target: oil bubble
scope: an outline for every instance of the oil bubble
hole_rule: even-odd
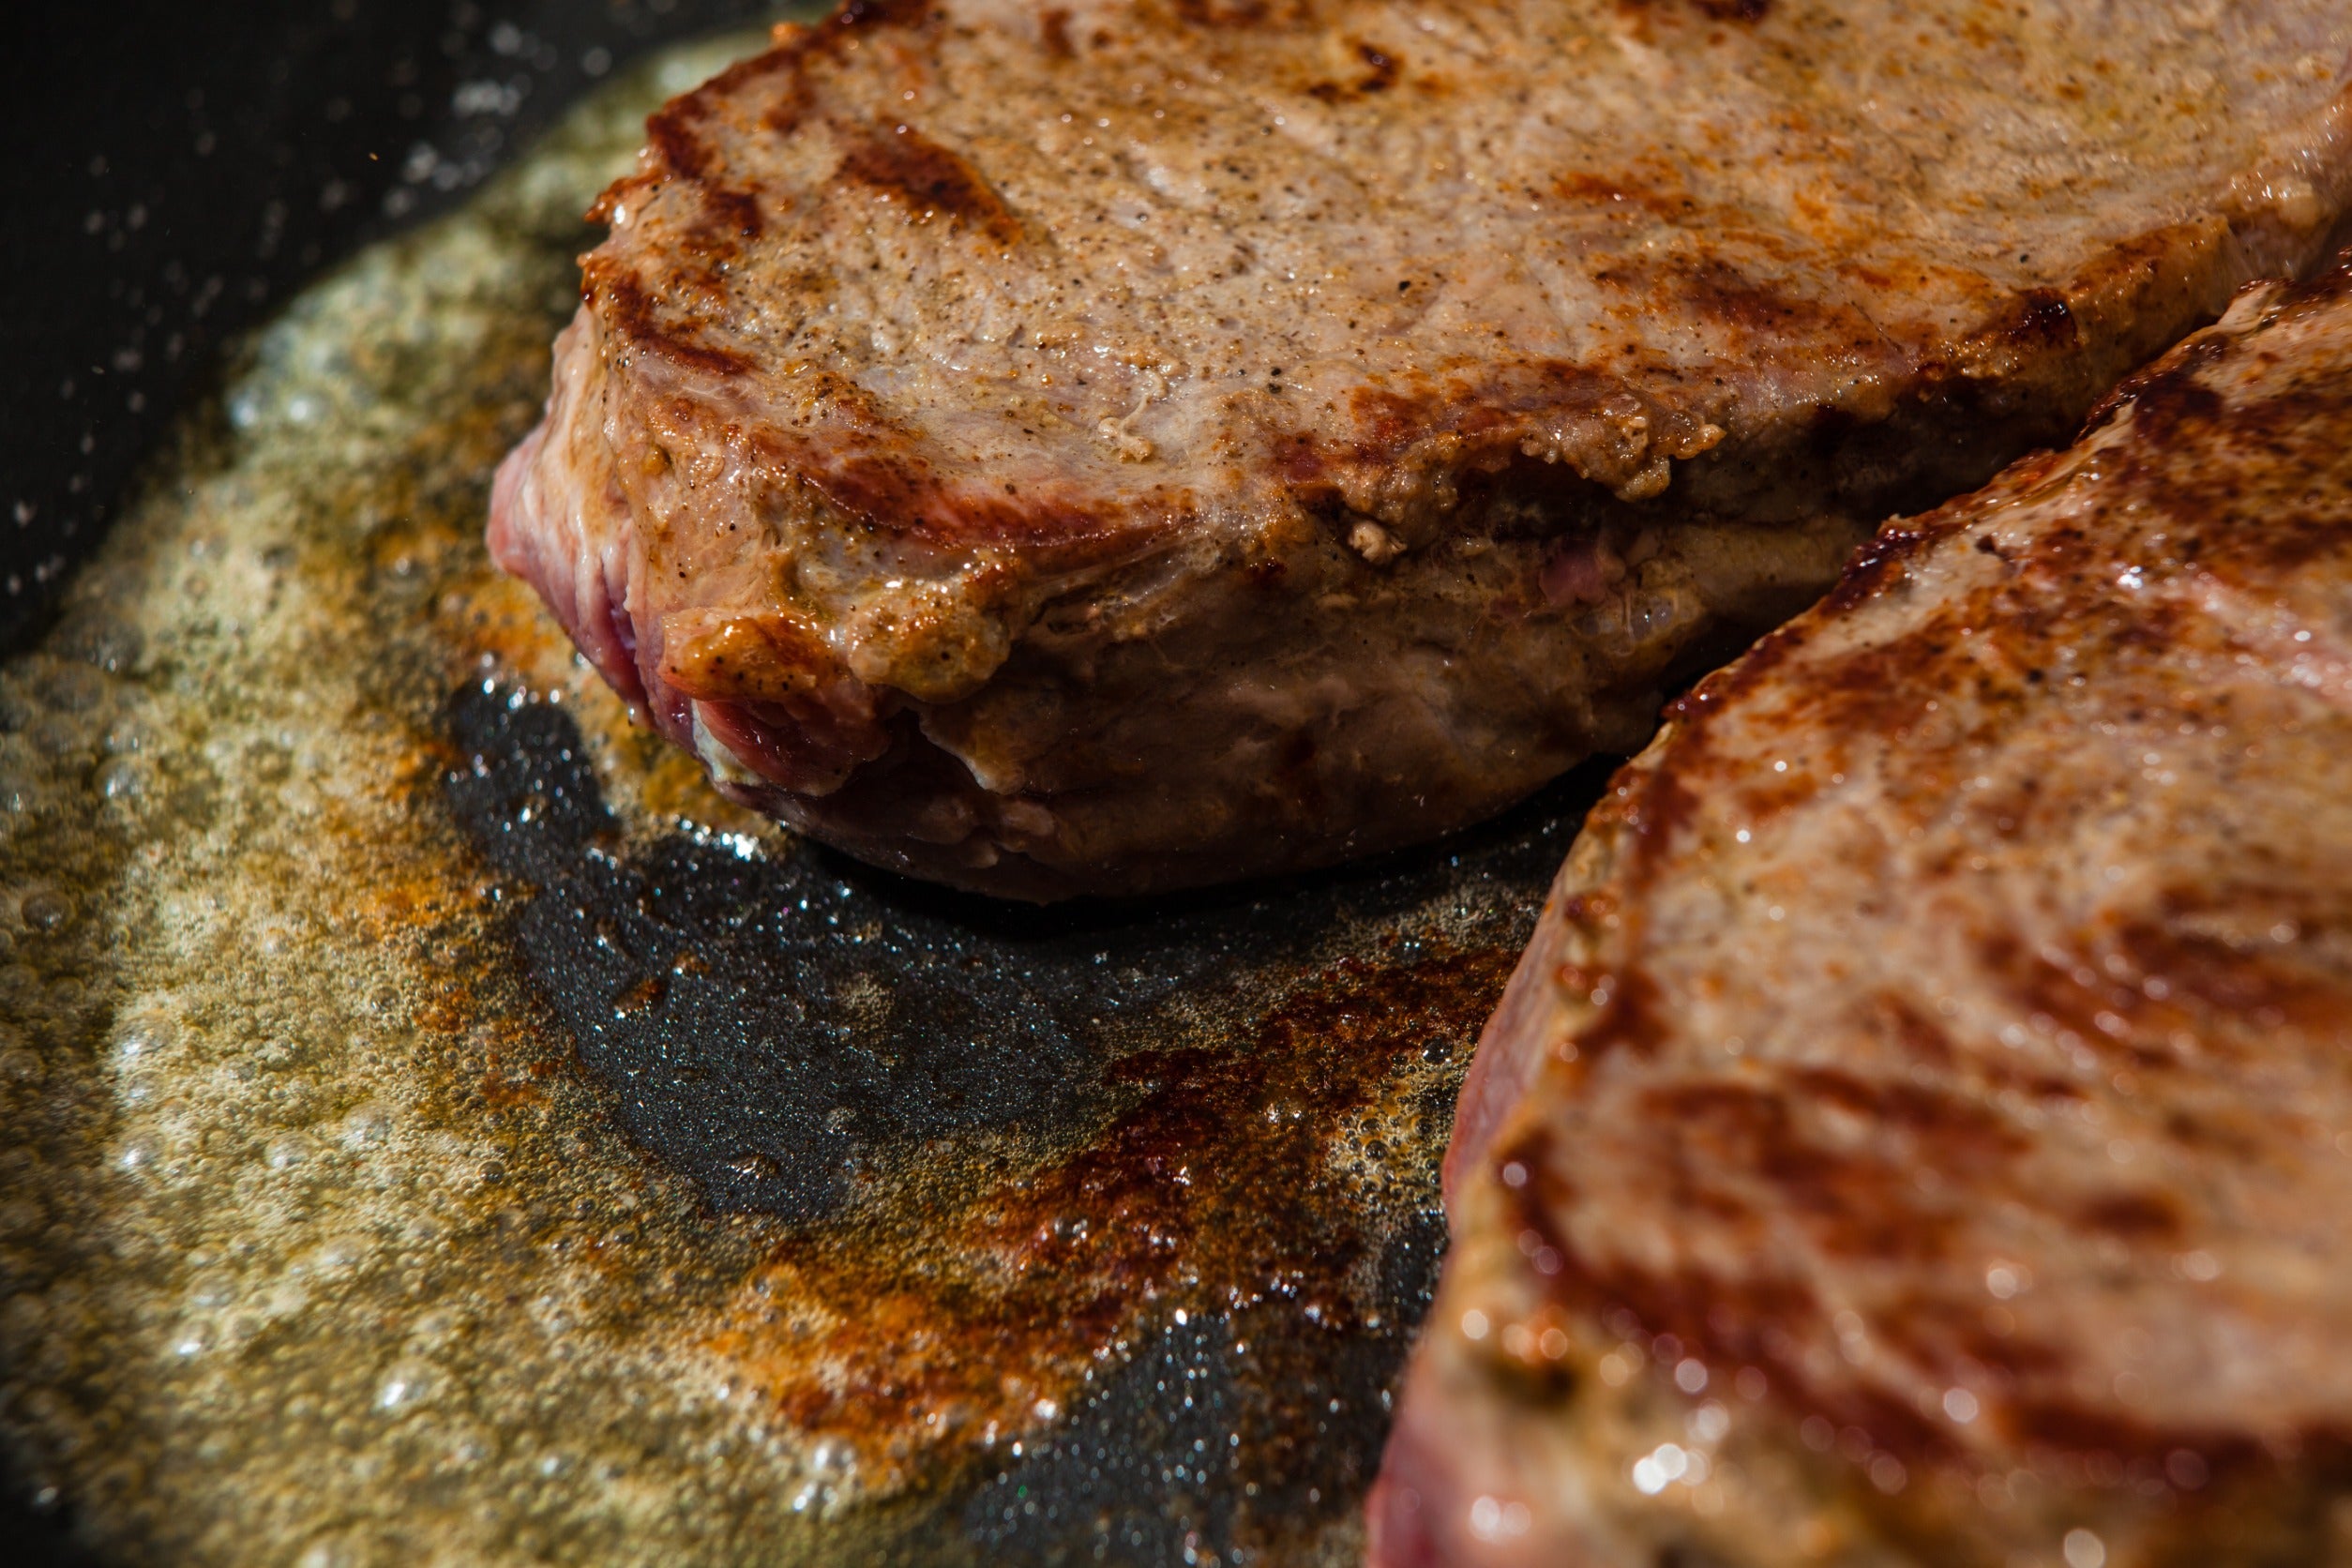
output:
[[[385,1413],[403,1413],[424,1403],[432,1394],[432,1369],[423,1362],[403,1359],[388,1370],[379,1385],[374,1402],[377,1410]]]
[[[112,674],[122,674],[135,668],[144,649],[144,637],[136,626],[117,619],[94,617],[70,624],[60,630],[56,643],[60,651],[82,659],[89,665]]]
[[[149,787],[148,770],[144,765],[128,759],[121,759],[111,763],[100,771],[96,782],[98,792],[105,800],[128,802],[146,794]]]
[[[328,1538],[312,1542],[296,1560],[297,1568],[358,1568],[367,1560],[349,1541],[339,1538]]]
[[[28,928],[46,934],[53,934],[63,928],[71,919],[74,912],[72,904],[66,895],[53,888],[41,888],[27,894],[20,906],[23,921]]]
[[[339,1140],[346,1149],[358,1150],[381,1145],[390,1137],[393,1123],[389,1110],[379,1103],[369,1102],[354,1108],[344,1118],[339,1128]]]
[[[116,1041],[113,1052],[117,1071],[133,1072],[150,1064],[170,1043],[169,1036],[158,1027],[139,1027],[125,1033]]]
[[[306,1135],[289,1133],[273,1138],[264,1147],[264,1160],[270,1170],[281,1172],[292,1170],[309,1159],[314,1151],[313,1143]]]
[[[53,760],[67,761],[85,761],[91,748],[91,736],[83,726],[67,719],[53,716],[41,719],[28,728],[27,734],[36,751]]]
[[[369,1254],[369,1244],[365,1237],[354,1234],[334,1236],[321,1244],[311,1256],[310,1261],[313,1273],[330,1277],[347,1274],[361,1264]]]
[[[255,1048],[252,1054],[253,1061],[263,1067],[277,1071],[283,1071],[298,1064],[306,1053],[300,1042],[283,1037],[273,1037]]]
[[[64,713],[83,714],[97,707],[107,695],[108,684],[104,676],[85,665],[42,658],[32,665],[32,692],[39,701]]]
[[[28,1346],[43,1332],[47,1319],[46,1304],[40,1296],[29,1291],[20,1291],[0,1304],[0,1341],[15,1347]]]

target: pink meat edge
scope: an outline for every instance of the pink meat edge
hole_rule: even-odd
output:
[[[626,701],[642,703],[646,696],[635,654],[635,634],[614,595],[601,552],[589,551],[577,519],[568,529],[551,515],[537,473],[550,429],[545,420],[501,464],[494,477],[486,542],[494,565],[533,588],[576,646]],[[566,535],[581,535],[576,545]]]
[[[1460,1191],[1470,1173],[1485,1159],[1503,1123],[1535,1079],[1550,1052],[1549,1026],[1553,1010],[1549,992],[1563,957],[1564,926],[1551,912],[1560,897],[1557,885],[1534,936],[1515,968],[1500,1003],[1485,1027],[1458,1097],[1454,1130],[1441,1168],[1441,1194],[1450,1221],[1457,1219]]]
[[[1434,1568],[1441,1562],[1425,1499],[1443,1485],[1418,1428],[1425,1424],[1425,1406],[1415,1395],[1415,1386],[1422,1381],[1417,1357],[1414,1374],[1409,1380],[1399,1417],[1384,1449],[1380,1469],[1365,1500],[1366,1547],[1365,1568]]]
[[[1431,1331],[1414,1352],[1381,1466],[1365,1501],[1366,1568],[1600,1568],[1624,1560],[1603,1544],[1575,1503],[1559,1493],[1523,1424],[1534,1419],[1484,1385],[1487,1374]]]

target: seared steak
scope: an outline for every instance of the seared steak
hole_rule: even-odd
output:
[[[1311,864],[1442,831],[1509,803],[1592,750],[1638,745],[1665,684],[1802,605],[1889,510],[1933,504],[2073,426],[2114,379],[2218,310],[2239,282],[2305,263],[2346,195],[2349,15],[2338,1],[1833,5],[1772,0],[1204,0],[1036,7],[985,0],[858,0],[656,114],[641,171],[602,201],[612,236],[585,261],[585,307],[560,343],[550,417],[501,474],[490,535],[499,561],[533,580],[603,672],[738,798],[886,866],[1002,893],[1136,891]]]
[[[2024,460],[1983,493],[1881,533],[1829,599],[1679,702],[1656,743],[1620,776],[1564,869],[1466,1087],[1450,1171],[1455,1243],[1372,1505],[1379,1564],[2181,1564],[2344,1562],[2352,1538],[2352,266],[2303,291],[2266,285],[2118,395],[2073,450]]]

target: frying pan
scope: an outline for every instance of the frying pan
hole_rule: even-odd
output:
[[[544,127],[571,97],[632,55],[670,38],[741,22],[763,10],[749,0],[625,0],[610,4],[440,4],[435,0],[258,0],[228,9],[151,3],[10,6],[0,19],[0,56],[8,65],[4,255],[13,300],[0,309],[0,350],[11,370],[0,383],[0,656],[22,650],[41,631],[70,569],[99,541],[142,459],[217,372],[219,353],[317,269],[400,222],[461,200],[501,156]],[[37,1562],[80,1560],[53,1517],[30,1512],[21,1485],[7,1484],[0,1532]],[[465,80],[525,84],[507,114],[453,113],[453,91]]]
[[[1460,1069],[1604,770],[1589,766],[1496,823],[1434,847],[1314,877],[1153,902],[1022,910],[900,882],[805,844],[760,856],[683,831],[615,853],[613,821],[571,716],[486,681],[452,690],[434,719],[458,766],[426,804],[516,896],[494,934],[541,1030],[645,1169],[689,1184],[710,1232],[742,1216],[796,1246],[854,1247],[872,1170],[962,1182],[1008,1127],[1048,1154],[1037,1187],[1093,1194],[1214,1160],[1217,1198],[1167,1211],[1174,1261],[1149,1262],[1137,1289],[1272,1267],[1285,1283],[1225,1312],[1149,1312],[1130,1326],[1084,1402],[1051,1420],[1018,1459],[957,1466],[912,1541],[1004,1561],[1168,1561],[1249,1535],[1259,1561],[1283,1560],[1288,1515],[1321,1531],[1350,1515],[1377,1460],[1390,1388],[1429,1291],[1443,1234],[1433,1182]],[[0,316],[12,372],[0,397],[0,649],[28,647],[173,419],[204,402],[236,339],[340,255],[457,204],[583,91],[659,43],[766,15],[746,0],[550,0],[402,6],[371,0],[269,0],[227,16],[202,7],[36,8],[12,16],[10,304]],[[1302,1199],[1293,1178],[1362,1108],[1375,1078],[1405,1098],[1360,1187]],[[58,1561],[74,1560],[75,1497],[11,1479],[7,1528]],[[880,990],[891,1003],[882,1024],[858,1010]]]

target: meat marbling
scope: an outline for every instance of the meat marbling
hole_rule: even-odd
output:
[[[560,340],[549,418],[500,474],[490,536],[499,562],[532,580],[605,675],[737,798],[885,866],[1002,894],[1133,892],[1304,866],[1439,833],[1507,805],[1596,748],[1632,750],[1651,731],[1661,689],[1804,604],[1881,517],[1940,500],[2070,429],[2114,379],[2214,313],[2245,279],[2305,264],[2346,195],[2348,15],[2335,0],[1842,4],[1792,0],[1185,0],[1033,6],[1000,0],[857,0],[656,114],[641,172],[607,194],[579,318]]]
[[[1827,599],[1678,703],[1654,745],[1620,775],[1567,863],[1466,1088],[1448,1173],[1455,1240],[1370,1509],[1379,1568],[1926,1563],[2092,1568],[2352,1561],[2352,265],[2308,286],[2264,285],[2111,400],[2075,447],[2021,461],[1983,492],[1882,532]]]

